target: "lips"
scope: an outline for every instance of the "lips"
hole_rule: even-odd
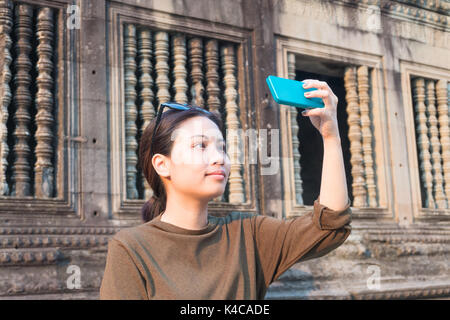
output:
[[[218,171],[214,171],[206,174],[207,175],[221,175],[225,177],[225,171],[221,170],[216,170]]]

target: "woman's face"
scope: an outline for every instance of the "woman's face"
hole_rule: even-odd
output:
[[[166,159],[168,163],[167,167],[169,184],[168,188],[180,193],[208,201],[217,197],[224,193],[230,170],[231,165],[230,160],[226,152],[226,144],[220,130],[214,122],[205,117],[198,116],[185,120],[172,134],[173,147],[171,152],[170,159]],[[225,176],[218,174],[210,174],[219,171],[223,172]]]

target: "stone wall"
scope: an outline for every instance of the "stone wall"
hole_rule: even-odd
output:
[[[280,218],[300,216],[311,210],[313,205],[304,200],[303,190],[318,187],[305,178],[305,170],[316,172],[301,165],[310,156],[304,152],[302,133],[312,129],[297,118],[297,109],[274,103],[264,79],[270,74],[296,79],[307,73],[339,80],[341,115],[339,119],[353,211],[353,232],[343,245],[324,257],[295,265],[271,285],[266,297],[270,299],[343,299],[444,298],[450,296],[449,270],[450,230],[450,137],[448,117],[449,45],[449,4],[444,1],[373,1],[247,0],[213,1],[67,0],[17,1],[1,0],[0,5],[0,118],[1,122],[0,187],[0,299],[97,299],[105,262],[108,240],[118,230],[140,223],[140,207],[152,193],[136,166],[137,141],[143,128],[153,116],[158,102],[174,99],[180,102],[192,102],[221,112],[227,130],[280,129],[276,141],[268,140],[279,152],[275,174],[260,174],[266,165],[249,161],[250,145],[243,143],[244,162],[232,168],[233,179],[224,196],[211,202],[210,213],[220,215],[233,211],[255,212]]]

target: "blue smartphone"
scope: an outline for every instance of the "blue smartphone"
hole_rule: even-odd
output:
[[[295,107],[308,109],[315,108],[325,108],[324,104],[321,98],[314,97],[312,98],[306,98],[304,95],[305,92],[317,90],[316,88],[312,88],[306,89],[303,88],[303,82],[289,79],[282,78],[271,75],[266,78],[266,80],[272,95],[275,101],[279,104],[294,106]]]

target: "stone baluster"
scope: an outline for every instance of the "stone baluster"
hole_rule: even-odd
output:
[[[416,112],[416,116],[415,120],[416,124],[416,130],[418,138],[419,156],[420,165],[422,172],[422,181],[424,185],[425,195],[426,196],[425,203],[425,208],[435,208],[435,204],[433,194],[433,180],[431,158],[429,150],[430,142],[428,138],[427,118],[426,114],[425,95],[425,83],[423,78],[417,78],[413,80],[413,93],[414,107]]]
[[[10,66],[12,61],[11,50],[12,43],[11,36],[13,21],[13,12],[12,14],[13,5],[10,0],[0,0],[0,35],[3,39],[3,68],[1,71],[1,76],[0,115],[0,191],[0,195],[9,195],[9,186],[6,179],[6,172],[8,165],[8,161],[9,149],[7,141],[8,134],[7,123],[9,114],[8,109],[12,99],[10,84],[10,81],[12,77]]]
[[[188,86],[186,80],[187,73],[186,68],[186,39],[184,35],[180,34],[176,34],[172,39],[173,47],[173,56],[174,66],[173,71],[175,94],[175,101],[179,103],[187,103],[187,96],[186,94]]]
[[[189,48],[191,69],[192,85],[191,91],[192,97],[192,103],[198,106],[203,108],[205,107],[204,102],[203,93],[204,95],[203,76],[202,66],[203,64],[203,44],[202,39],[198,38],[193,38],[189,40]]]
[[[345,71],[344,78],[346,93],[347,109],[349,130],[348,135],[350,142],[351,159],[350,160],[352,167],[351,171],[353,179],[352,188],[354,197],[353,202],[353,207],[361,207],[366,206],[366,193],[364,175],[363,158],[361,140],[361,128],[356,79],[355,67],[347,67]]]
[[[240,136],[241,128],[238,114],[239,110],[237,103],[237,98],[238,94],[236,88],[237,82],[235,72],[236,74],[235,50],[233,44],[229,44],[221,47],[222,59],[222,68],[224,71],[224,78],[225,96],[226,124],[227,132],[231,133],[233,137],[227,138],[227,146],[231,146],[230,156],[231,160],[231,170],[229,178],[229,203],[241,203],[245,202],[244,185],[243,179],[241,173],[242,167],[240,151],[242,153],[240,146],[243,138]]]
[[[447,208],[450,208],[450,125],[449,112],[450,108],[448,98],[448,85],[447,80],[438,80],[436,84],[436,93],[437,101],[438,117],[439,129],[440,143],[442,150],[442,159],[444,175],[445,185],[445,193],[447,201]]]
[[[136,96],[137,98],[136,87],[137,80],[136,75],[136,57],[137,53],[136,34],[136,27],[131,24],[126,24],[124,31],[124,55],[125,89],[125,121],[126,143],[126,156],[127,198],[130,199],[137,199],[138,197],[137,184],[136,186],[137,176],[137,139],[136,141],[137,128],[136,123],[137,115]]]
[[[140,113],[142,125],[140,129],[142,135],[145,129],[149,124],[151,120],[155,117],[155,110],[153,106],[154,94],[152,89],[153,83],[152,73],[153,71],[153,66],[151,62],[152,50],[152,32],[148,29],[140,29],[138,32],[138,59],[139,63],[138,68],[140,76],[139,79],[139,96],[141,103],[141,108]],[[144,195],[145,199],[150,199],[153,193],[143,174],[142,175],[143,186],[145,191]]]
[[[33,12],[32,6],[25,4],[16,4],[15,9],[15,32],[16,38],[15,49],[17,56],[15,62],[15,67],[16,73],[14,80],[16,87],[13,100],[16,112],[14,116],[15,128],[13,135],[15,139],[14,149],[15,157],[13,165],[13,187],[12,194],[18,197],[31,196],[30,179],[31,167],[29,160],[31,154],[29,138],[31,134],[28,128],[31,120],[31,116],[30,112],[32,104],[32,98],[30,90],[32,63],[30,59],[32,48],[31,40],[32,36]]]
[[[52,160],[54,151],[53,146],[54,132],[53,134],[54,119],[53,114],[54,102],[53,97],[54,81],[52,76],[53,68],[53,44],[54,34],[53,9],[46,7],[38,9],[37,20],[37,37],[38,41],[37,52],[37,77],[36,81],[37,85],[36,102],[37,112],[35,120],[37,127],[35,136],[36,140],[36,146],[35,151],[36,155],[35,172],[35,196],[39,198],[48,198],[53,197],[54,189],[54,169]]]
[[[436,116],[435,93],[435,80],[426,80],[426,103],[428,116],[429,126],[429,131],[431,135],[430,140],[432,153],[433,177],[434,194],[437,208],[446,208],[446,198],[444,193],[443,182],[443,177],[442,172],[440,146],[439,140],[438,121]]]
[[[303,206],[303,193],[301,175],[301,171],[300,160],[301,156],[299,150],[300,140],[299,142],[298,135],[299,127],[297,122],[297,118],[298,112],[296,107],[289,107],[291,128],[292,144],[293,160],[294,174],[294,188],[296,203]],[[292,53],[288,53],[287,58],[288,78],[294,80],[295,80],[296,76],[295,69],[296,71],[295,62],[295,54]]]
[[[219,100],[220,89],[218,85],[219,81],[218,69],[219,65],[218,48],[218,40],[208,40],[206,44],[206,70],[207,90],[207,104],[210,111],[214,111],[220,114],[220,98]]]
[[[357,72],[358,93],[359,99],[359,103],[361,115],[361,127],[363,155],[365,175],[365,181],[367,188],[369,204],[370,207],[377,207],[377,192],[375,182],[375,177],[373,155],[372,144],[373,136],[371,128],[371,123],[369,105],[370,107],[369,82],[369,71],[367,66],[359,66]]]
[[[156,62],[155,67],[156,73],[157,99],[159,104],[169,101],[171,97],[169,90],[170,82],[168,75],[169,75],[169,66],[168,62],[169,58],[169,36],[167,32],[160,31],[155,33],[155,52]],[[166,107],[163,112],[167,111]]]

